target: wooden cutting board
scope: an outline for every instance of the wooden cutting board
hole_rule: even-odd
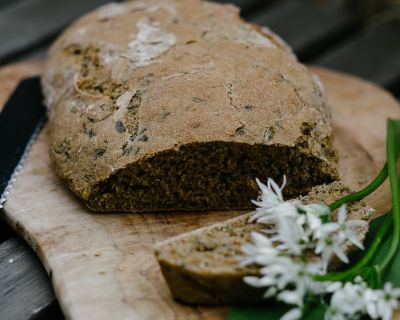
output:
[[[153,243],[207,225],[246,213],[242,211],[228,211],[201,213],[113,214],[96,214],[87,210],[53,173],[48,155],[46,126],[34,146],[24,167],[15,184],[5,205],[5,219],[29,243],[39,256],[51,278],[62,308],[68,319],[222,319],[226,313],[227,308],[194,308],[182,305],[172,300],[152,252]],[[335,143],[340,155],[340,171],[343,180],[356,190],[366,184],[375,176],[385,161],[385,125],[387,117],[400,118],[400,109],[398,104],[388,93],[369,83],[353,77],[326,70],[312,68],[320,77],[326,88],[329,100],[333,107],[333,120],[336,137]],[[0,71],[0,101],[4,101],[19,77],[40,71],[41,64],[33,64],[8,67]],[[368,199],[369,203],[377,209],[377,214],[385,213],[391,204],[387,186]]]

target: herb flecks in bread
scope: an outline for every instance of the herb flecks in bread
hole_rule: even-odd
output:
[[[184,303],[214,305],[236,303],[261,303],[263,291],[246,285],[243,280],[243,276],[258,275],[258,265],[252,265],[244,266],[240,264],[240,257],[244,255],[242,248],[243,244],[251,243],[251,232],[265,230],[267,226],[249,221],[254,213],[250,213],[212,226],[199,229],[168,240],[156,245],[155,251],[161,270],[174,298]],[[299,199],[305,203],[329,203],[349,193],[350,189],[339,182],[335,182],[331,184],[314,187],[308,195]],[[369,221],[373,210],[362,201],[348,205],[348,219],[358,219]],[[367,224],[360,231],[360,240],[364,238],[367,231]],[[355,247],[347,246],[345,250],[349,253]],[[335,214],[331,219],[335,220]]]
[[[307,193],[312,186],[333,181],[338,178],[329,107],[319,82],[295,57],[282,40],[268,30],[246,23],[240,19],[236,7],[195,0],[175,1],[149,0],[107,5],[81,18],[66,30],[52,47],[43,80],[46,103],[50,110],[50,155],[57,173],[91,209],[101,211],[205,210],[216,209],[250,208],[249,199],[257,197],[258,190],[253,178],[278,178],[284,174],[292,176],[286,195],[290,197]]]

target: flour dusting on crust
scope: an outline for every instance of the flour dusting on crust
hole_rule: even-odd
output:
[[[168,11],[171,13],[176,13],[176,9],[174,5],[170,3],[166,3],[150,4],[142,5],[144,4],[139,2],[135,2],[123,4],[113,2],[103,6],[98,9],[98,17],[99,21],[104,21],[112,19],[116,17],[130,12],[131,11],[137,11],[154,12],[163,9]]]
[[[116,105],[120,108],[127,108],[128,105],[130,101],[135,93],[134,91],[127,91],[119,97],[116,101]]]
[[[312,77],[314,81],[317,85],[323,94],[325,91],[325,90],[324,86],[321,81],[318,75],[314,74],[312,74]]]
[[[251,25],[245,25],[239,27],[237,36],[235,40],[240,43],[242,43],[248,45],[259,45],[270,48],[276,48],[275,44],[266,37],[253,28]]]
[[[116,3],[112,2],[114,3],[110,3],[103,6],[98,9],[98,16],[100,21],[108,20],[119,15],[121,15],[127,12],[126,7],[123,5]]]
[[[159,23],[150,21],[148,18],[142,18],[137,24],[138,32],[135,39],[128,43],[129,52],[128,53],[128,57],[133,62],[136,67],[143,67],[149,65],[158,57],[165,52],[176,43],[176,38],[174,34],[162,30]]]

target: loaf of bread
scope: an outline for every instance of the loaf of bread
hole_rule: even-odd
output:
[[[251,242],[251,232],[265,230],[265,225],[248,222],[253,213],[249,213],[233,219],[207,227],[202,228],[167,240],[156,245],[155,251],[161,270],[174,298],[179,301],[189,304],[210,305],[261,303],[264,291],[250,286],[243,282],[243,277],[249,275],[258,275],[258,265],[241,266],[238,258],[243,255],[242,246]],[[338,181],[330,184],[314,187],[309,194],[300,199],[306,203],[329,203],[349,193],[351,190]],[[369,221],[374,210],[361,200],[348,206],[348,219],[358,219]],[[358,230],[360,240],[364,240],[367,230],[367,224]],[[348,253],[356,248],[355,247],[347,244],[345,250]],[[332,265],[338,267],[338,261],[333,261]]]
[[[336,156],[332,144],[331,116],[320,81],[300,63],[281,39],[266,29],[241,21],[236,7],[197,0],[140,0],[117,4],[109,4],[83,17],[70,26],[52,46],[42,81],[46,104],[50,110],[50,155],[57,173],[91,209],[101,211],[129,211],[236,209],[251,208],[250,200],[259,193],[254,179],[278,178],[285,174],[291,178],[285,194],[291,196],[307,193],[312,186],[333,181],[338,177]]]

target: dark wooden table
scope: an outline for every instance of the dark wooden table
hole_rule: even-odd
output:
[[[391,91],[395,96],[400,97],[400,21],[395,19],[395,8],[386,8],[386,11],[375,14],[371,19],[367,19],[359,14],[361,10],[351,10],[343,6],[344,0],[282,0],[278,1],[268,0],[219,0],[224,3],[232,2],[241,7],[243,16],[250,21],[267,26],[280,35],[290,44],[302,62],[324,66],[356,75],[376,83]],[[47,0],[0,0],[0,66],[19,61],[44,58],[49,45],[63,28],[80,15],[108,1],[104,0],[71,0],[67,1]],[[63,315],[60,309],[49,279],[40,262],[32,250],[1,219],[0,211],[0,320],[53,319],[62,319]]]

